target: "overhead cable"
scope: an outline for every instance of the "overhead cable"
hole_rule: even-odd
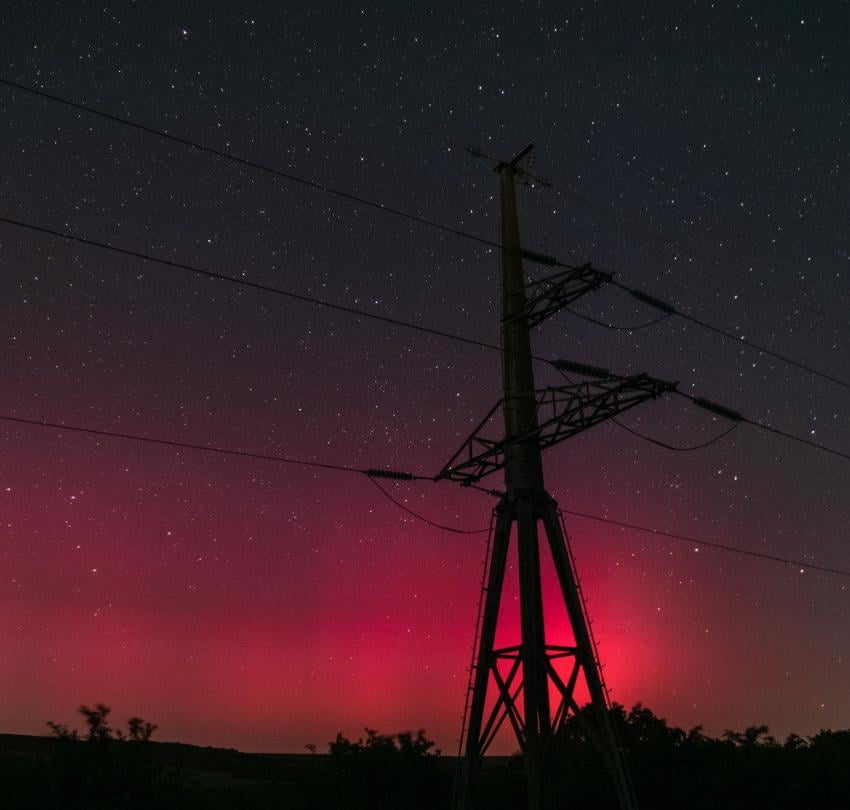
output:
[[[510,352],[497,344],[451,333],[414,323],[309,296],[231,276],[110,244],[47,228],[7,217],[0,216],[0,222],[47,235],[129,256],[172,268],[274,294],[284,297],[409,329],[503,353]],[[849,460],[850,455],[806,439],[789,434],[758,421],[746,419],[749,424]],[[563,372],[563,367],[580,373],[591,373],[592,377],[606,370],[558,359],[554,360],[533,354],[531,359],[546,363]],[[698,398],[682,394],[696,403]]]
[[[739,412],[713,402],[702,397],[698,397],[679,390],[672,392],[689,400],[702,409],[721,415],[734,422],[742,422],[757,428],[839,457],[850,460],[850,454],[813,441],[806,438],[789,433],[757,420],[748,418]]]
[[[719,543],[677,533],[670,532],[575,510],[560,508],[561,512],[570,515],[620,527],[644,532],[661,537],[665,537],[699,546],[709,547],[718,550],[775,562],[780,562],[836,575],[850,577],[850,570],[819,565],[799,560],[761,552],[754,551],[737,546]],[[496,498],[504,497],[505,493],[494,489],[489,489],[470,483],[466,488],[475,489]]]
[[[434,481],[433,477],[397,471],[340,465],[276,455],[229,449],[216,446],[198,444],[47,421],[30,419],[8,415],[0,415],[0,420],[11,423],[50,428],[60,431],[69,431],[98,436],[193,450],[334,471],[366,475],[382,492],[393,503],[416,518],[436,528],[458,534],[473,534],[486,533],[487,529],[465,530],[436,523],[415,512],[391,496],[378,482],[376,478],[393,478],[401,480]],[[850,571],[817,565],[806,562],[753,551],[637,525],[563,508],[563,512],[577,516],[723,550],[774,561],[783,562],[829,573],[850,576]],[[504,493],[472,484],[468,487],[499,498]]]
[[[681,446],[673,445],[646,435],[639,431],[626,425],[615,417],[610,417],[609,421],[629,433],[643,440],[668,450],[680,452],[689,452],[704,449],[722,439],[730,433],[738,426],[737,422],[722,433],[700,444],[688,446]],[[552,364],[570,385],[576,384],[573,378],[566,374],[566,370],[577,372],[586,376],[601,378],[610,377],[611,372],[603,368],[565,360],[556,360]]]
[[[629,326],[624,326],[610,323],[576,311],[568,306],[563,308],[572,315],[578,318],[613,331],[620,331],[631,332],[640,330],[654,326],[671,317],[671,313],[666,313],[656,318],[641,324]]]
[[[486,528],[477,530],[466,530],[437,523],[412,510],[403,503],[395,498],[383,487],[379,483],[374,476],[368,476],[372,482],[384,496],[396,506],[408,514],[420,521],[434,528],[452,533],[467,535],[486,533],[490,530]]]
[[[502,250],[508,250],[498,242],[407,212],[332,187],[325,184],[273,168],[142,124],[61,97],[54,94],[0,77],[0,84],[21,91],[115,122],[248,167],[369,207]],[[640,300],[691,321],[723,337],[741,342],[756,350],[849,389],[850,383],[844,381],[714,326],[691,315],[674,309],[657,299],[652,304],[648,299],[652,297],[643,293]],[[522,249],[518,252],[527,260],[542,264],[573,269],[573,265],[564,263],[548,255],[529,250]],[[612,280],[608,281],[638,297],[639,292]],[[532,178],[546,185],[552,185],[541,178]],[[482,153],[481,157],[490,158]]]
[[[273,168],[142,124],[69,100],[48,92],[14,82],[0,76],[0,84],[21,91],[118,123],[251,168],[366,206],[502,250],[508,250],[498,242],[434,221],[334,188],[325,184]],[[712,325],[689,314],[675,309],[657,299],[650,301],[652,297],[612,280],[607,280],[643,301],[672,314],[676,314],[723,337],[743,343],[749,347],[813,374],[850,389],[850,383],[820,371]],[[542,264],[573,269],[573,265],[564,263],[551,256],[522,248],[519,252],[527,260]],[[545,182],[540,178],[533,178],[539,182]]]
[[[275,168],[169,133],[59,96],[45,91],[0,77],[0,85],[28,93],[139,131],[239,164],[318,191],[324,192],[353,203],[361,205],[497,249],[506,250],[499,242],[414,214],[335,188],[324,183],[306,178]],[[517,252],[530,261],[546,265],[570,268],[573,266],[561,262],[554,258],[538,252],[523,249]]]
[[[110,438],[126,440],[184,449],[189,449],[213,453],[329,470],[366,475],[371,478],[376,475],[404,480],[432,480],[432,477],[400,472],[333,464],[277,455],[231,449],[215,446],[120,432],[44,420],[31,419],[7,415],[0,415],[0,421],[49,428],[60,431],[68,431]]]
[[[611,420],[619,427],[646,441],[674,451],[688,451],[702,449],[713,444],[726,436],[741,422],[806,445],[812,448],[849,460],[850,454],[786,432],[754,419],[747,418],[737,411],[702,397],[691,395],[676,389],[672,392],[687,399],[702,409],[730,420],[735,424],[728,430],[702,444],[684,447],[671,445],[643,434],[629,427],[612,417]],[[557,359],[550,363],[571,385],[576,383],[564,370],[568,370],[587,376],[599,378],[612,376],[610,371],[603,368],[561,359]]]
[[[689,313],[678,309],[672,305],[640,290],[633,288],[609,278],[609,283],[616,287],[625,291],[637,300],[668,314],[674,314],[683,319],[691,322],[722,337],[747,346],[752,349],[772,357],[815,376],[820,377],[850,390],[850,383],[827,373],[821,371],[799,361],[790,358],[762,345],[753,342],[745,338],[713,325]]]
[[[582,512],[561,508],[562,512],[578,517],[639,531],[688,543],[770,561],[790,564],[805,569],[810,569],[837,575],[850,577],[850,570],[820,565],[800,560],[751,550],[661,530]]]
[[[336,303],[310,296],[228,275],[125,248],[112,244],[86,238],[64,231],[59,231],[12,218],[0,216],[0,222],[70,241],[140,259],[176,269],[266,292],[307,303],[325,307],[360,317],[371,319],[500,352],[506,351],[497,344],[466,337],[387,316]],[[538,361],[549,362],[543,357],[534,357]]]
[[[537,178],[532,175],[532,179],[542,186],[594,209],[615,220],[626,224],[638,230],[645,231],[647,220],[644,214],[640,214],[639,220],[634,216],[626,216],[566,189],[546,178]],[[758,286],[770,290],[787,304],[795,304],[810,311],[822,318],[832,320],[837,327],[850,331],[850,324],[841,320],[834,315],[807,302],[789,295],[778,286],[759,275]],[[423,130],[426,135],[449,144],[462,148],[471,153],[480,152],[477,156],[493,161],[493,158],[471,147],[464,147],[457,143]],[[656,223],[649,219],[655,231],[666,241],[671,241],[681,251],[681,243],[670,235],[669,231],[663,229]],[[656,181],[650,184],[662,190],[669,190]],[[755,282],[750,274],[741,276],[750,282]],[[713,202],[722,205],[720,201],[709,195]],[[675,189],[668,189],[675,193]]]
[[[613,416],[610,420],[618,427],[635,436],[643,440],[661,447],[668,450],[679,452],[689,452],[704,449],[724,438],[739,426],[739,422],[734,423],[727,429],[718,435],[708,440],[696,445],[684,446],[673,445],[649,436],[634,429],[628,426]]]
[[[437,141],[462,150],[476,158],[482,159],[495,165],[499,165],[502,161],[476,147],[462,144],[421,128],[419,132]],[[520,175],[529,179],[532,184],[552,189],[585,205],[594,206],[591,201],[572,192],[561,188],[557,188],[546,178],[533,174],[526,168],[520,168]]]

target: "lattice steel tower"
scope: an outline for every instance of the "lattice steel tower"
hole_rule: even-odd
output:
[[[596,380],[536,390],[529,330],[552,313],[611,278],[589,266],[562,269],[538,283],[527,284],[522,269],[522,256],[558,267],[556,261],[520,248],[514,179],[526,176],[520,164],[534,145],[530,145],[511,161],[496,164],[501,186],[501,269],[504,396],[440,473],[440,477],[469,485],[504,467],[506,491],[499,501],[486,569],[485,588],[467,706],[461,806],[468,786],[480,768],[485,753],[506,720],[513,729],[524,759],[529,810],[543,810],[546,796],[544,758],[548,745],[571,713],[575,714],[587,737],[595,743],[612,778],[622,810],[637,810],[634,794],[610,713],[607,695],[557,503],[545,490],[541,450],[646,400],[672,390],[675,385],[645,376],[616,377],[601,369],[574,363],[562,364]],[[518,643],[496,647],[496,636],[509,551],[513,542],[516,546],[519,593],[520,635]],[[541,547],[548,547],[570,627],[552,628],[545,625],[541,577]],[[494,440],[484,435],[501,405],[504,419],[504,435]],[[592,710],[580,713],[576,690],[585,688]],[[571,632],[572,640],[565,644],[565,631]]]

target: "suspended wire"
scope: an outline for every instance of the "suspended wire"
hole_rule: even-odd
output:
[[[408,480],[424,480],[433,481],[434,477],[319,462],[283,456],[251,452],[119,432],[5,415],[0,415],[0,420],[11,423],[50,428],[60,431],[69,431],[104,437],[248,458],[313,468],[366,475],[385,496],[403,511],[437,529],[464,535],[486,533],[488,529],[466,530],[439,524],[411,510],[396,499],[375,480],[375,476]],[[565,513],[693,543],[764,559],[787,563],[831,573],[850,576],[850,571],[816,565],[801,561],[757,552],[646,527],[563,508]],[[502,497],[505,493],[471,484],[466,486],[495,497]]]
[[[385,205],[338,189],[236,156],[106,112],[0,77],[0,84],[130,127],[248,167],[269,173],[281,178],[369,207],[394,215],[502,250],[507,250],[500,243],[412,214]],[[831,375],[827,374],[700,320],[694,316],[678,311],[674,313],[721,336],[743,343],[756,350],[849,389],[850,384]],[[552,258],[542,263],[571,269],[574,267]],[[535,261],[533,252],[520,250],[519,253],[529,260]],[[631,293],[631,288],[609,279],[611,283]],[[542,178],[532,178],[543,184],[553,185]],[[589,201],[579,198],[584,204],[595,205]]]
[[[719,550],[776,562],[780,562],[833,574],[850,577],[850,570],[824,566],[798,560],[750,550],[735,546],[708,541],[690,536],[679,534],[579,511],[567,509],[560,507],[561,512],[586,519],[618,526],[697,545],[709,547]],[[473,484],[464,484],[465,488],[475,489],[491,496],[499,498],[504,497],[505,493],[494,489],[489,489]]]
[[[0,415],[0,420],[11,423],[50,428],[61,431],[68,431],[110,438],[140,442],[185,449],[189,449],[227,455],[328,470],[361,474],[371,477],[375,470],[307,460],[284,456],[223,448],[217,446],[197,444],[180,441],[119,432],[96,428],[4,415]],[[404,473],[405,480],[432,480],[431,476],[423,476]]]
[[[784,432],[765,423],[750,419],[736,411],[708,402],[702,398],[691,395],[676,389],[672,393],[677,394],[705,409],[706,404],[714,406],[708,409],[733,420],[735,424],[727,430],[715,437],[701,444],[692,446],[674,446],[645,435],[625,425],[614,417],[610,418],[617,426],[650,443],[675,451],[685,452],[702,449],[724,438],[740,423],[746,423],[754,427],[765,430],[845,459],[850,460],[850,454],[829,447],[795,435]],[[576,385],[575,381],[553,362],[552,366],[572,385]]]
[[[346,192],[334,188],[322,183],[305,178],[189,140],[61,97],[54,94],[0,77],[1,84],[69,107],[195,149],[281,178],[323,192],[430,227],[498,249],[509,250],[499,243],[477,235]],[[546,178],[538,177],[523,169],[526,175],[539,184],[624,222],[630,222],[627,218],[575,193],[553,183]],[[477,157],[498,163],[497,159],[474,147],[465,146],[422,129],[422,133],[441,142],[463,149]],[[843,328],[850,329],[849,325],[809,303],[795,299],[789,299],[813,312],[830,319]],[[520,250],[521,254],[528,260],[535,261],[534,254]],[[551,264],[567,268],[571,265],[555,260]],[[773,288],[786,298],[785,294]]]
[[[723,432],[716,436],[700,444],[688,446],[680,446],[672,445],[639,432],[623,423],[617,419],[611,416],[611,421],[620,428],[633,435],[645,441],[659,446],[668,450],[680,452],[689,452],[704,449],[726,437],[739,426],[740,422],[736,422]]]
[[[784,431],[762,422],[747,417],[729,409],[722,408],[719,412],[728,411],[728,417],[739,422],[743,422],[757,428],[780,436],[850,461],[850,454]],[[707,401],[677,389],[674,393],[705,409]],[[714,403],[707,403],[713,406]]]
[[[614,417],[610,417],[610,421],[618,427],[635,436],[645,441],[672,451],[683,452],[688,452],[703,449],[719,441],[729,434],[738,426],[739,422],[735,422],[731,427],[719,435],[707,441],[697,445],[687,446],[676,446],[648,436],[626,425]],[[556,366],[557,370],[570,384],[575,385],[575,381],[560,368]]]
[[[648,322],[642,324],[631,326],[624,326],[612,324],[574,310],[567,305],[563,308],[572,315],[576,317],[610,330],[619,331],[631,332],[640,330],[654,326],[671,317],[672,313],[666,313]]]
[[[665,531],[591,514],[568,509],[562,509],[563,512],[578,517],[605,523],[669,538],[679,541],[770,561],[784,563],[832,574],[850,577],[850,570],[824,566],[786,557],[754,551],[735,546],[708,541],[690,536]]]
[[[753,426],[760,429],[783,437],[808,446],[812,448],[820,450],[845,459],[850,460],[850,454],[843,452],[809,440],[805,438],[791,434],[761,422],[745,418],[744,421]]]
[[[497,344],[466,337],[391,317],[328,301],[310,296],[228,275],[125,248],[112,244],[94,240],[7,217],[0,216],[0,222],[32,231],[151,262],[172,268],[274,294],[295,300],[402,327],[500,352],[508,351]],[[536,357],[532,358],[547,363],[546,358]]]
[[[130,120],[53,94],[0,77],[0,85],[28,93],[139,131],[242,165],[315,190],[327,193],[350,202],[367,207],[494,248],[517,253],[532,261],[536,260],[532,251],[512,251],[493,240],[475,235],[463,230],[350,193],[335,188],[323,183],[296,175],[226,152]],[[553,259],[542,263],[569,268],[573,267]]]
[[[500,243],[344,191],[155,129],[0,77],[1,84],[99,117],[278,177],[368,207],[495,248],[506,250]],[[501,352],[506,351],[500,346],[306,296],[80,237],[0,216],[5,223],[183,270],[329,308]],[[479,534],[489,530],[463,530],[438,524],[414,512],[391,496],[371,475],[374,470],[222,448],[71,425],[0,415],[3,421],[114,438],[351,473],[365,474],[388,499],[412,516],[436,528],[460,534]],[[718,549],[850,577],[850,571],[820,566],[788,558],[765,554],[565,509],[565,513]],[[788,364],[847,388],[849,383],[714,326],[690,314],[675,310],[652,322],[638,327],[617,327],[570,311],[574,314],[608,328],[631,331],[653,325],[675,314],[725,338],[733,340]],[[778,429],[757,420],[740,419],[755,427],[849,460],[850,455]],[[733,430],[737,425],[703,445],[687,448],[677,448],[642,435],[619,423],[623,428],[647,440],[673,450],[695,450],[715,442]],[[538,183],[549,186],[583,203],[606,210],[581,197],[555,187],[547,180],[528,175]],[[430,476],[406,475],[411,480],[433,480]],[[627,286],[611,280],[615,286],[633,293]],[[493,494],[497,491],[472,485],[476,489]],[[569,268],[573,266],[554,260],[554,265]],[[533,261],[533,256],[520,250],[524,257]],[[692,401],[697,398],[676,391]],[[535,356],[535,360],[549,361]]]
[[[6,217],[0,216],[0,222],[47,235],[129,256],[198,275],[232,283],[307,303],[417,331],[461,342],[509,355],[512,351],[496,344],[447,332],[429,327],[304,295],[185,264],[68,233],[51,229]],[[849,460],[850,455],[800,437],[789,434],[758,421],[746,419],[749,424]],[[557,368],[553,360],[537,355],[531,355],[532,359]],[[574,382],[558,369],[569,382]],[[691,399],[696,398],[677,392]]]
[[[547,179],[541,178],[533,178],[543,186],[583,204],[617,221],[642,230],[646,227],[646,218],[642,216],[639,221],[634,217],[618,213],[602,205],[568,190]],[[840,320],[835,316],[799,298],[792,297],[775,285],[760,277],[758,281],[759,286],[770,290],[778,297],[787,303],[796,304],[822,317],[832,321],[839,327],[850,332],[850,324]],[[670,240],[681,250],[681,244],[655,223],[650,224],[664,240]],[[474,153],[474,148],[466,147],[444,138],[422,130],[426,134],[436,139]],[[657,189],[677,193],[676,189],[665,187],[656,180],[649,183]],[[710,199],[719,205],[724,205],[718,200],[710,195]],[[755,281],[749,276],[745,274],[744,278],[751,282]],[[491,160],[495,159],[481,153],[483,157]]]
[[[790,295],[760,275],[758,279],[758,287],[770,290],[774,296],[780,298],[787,304],[795,304],[831,321],[840,328],[850,331],[850,324],[840,320],[835,316],[799,298]],[[673,238],[657,224],[653,222],[652,227],[665,239],[669,239],[681,254],[689,255],[687,250],[682,250],[681,242]],[[672,187],[666,187],[656,180],[650,184],[662,191],[670,191],[678,194],[678,190]],[[735,280],[743,278],[753,285],[757,282],[748,274],[739,273]],[[712,195],[707,195],[718,207],[725,207],[724,203]],[[759,251],[761,257],[769,251]],[[645,223],[646,218],[642,217],[640,221]],[[640,223],[635,222],[636,227],[640,227]],[[705,195],[704,190],[700,190],[701,194]],[[693,260],[693,256],[689,257]]]
[[[336,189],[327,185],[260,164],[129,120],[58,96],[53,94],[0,77],[0,84],[130,127],[248,167],[269,173],[281,178],[369,207],[394,215],[502,250],[508,250],[499,243],[380,203]],[[833,376],[818,371],[804,364],[786,357],[705,322],[689,314],[677,311],[678,315],[722,336],[745,344],[752,348],[796,367],[850,389],[850,384]],[[542,263],[573,269],[571,265],[553,259]],[[535,253],[520,249],[519,254],[534,262]],[[609,279],[614,285],[631,292],[630,288]],[[542,184],[554,186],[543,178],[533,178]],[[584,198],[577,198],[589,205],[595,205]],[[569,193],[559,189],[563,193]]]
[[[618,288],[625,291],[642,302],[668,313],[677,315],[685,320],[692,322],[714,333],[779,360],[785,363],[832,382],[850,390],[850,383],[783,355],[773,350],[722,329],[702,320],[691,314],[680,310],[665,302],[618,282],[612,278],[608,282]]]
[[[394,497],[372,477],[368,477],[381,493],[391,502],[408,514],[426,524],[437,529],[457,534],[468,535],[487,533],[490,530],[486,528],[478,530],[466,530],[437,523],[415,512]]]
[[[832,382],[850,390],[850,383],[827,373],[818,370],[808,365],[790,358],[770,349],[708,323],[688,313],[676,312],[679,316],[721,336],[745,345],[755,350],[773,357],[785,363]]]

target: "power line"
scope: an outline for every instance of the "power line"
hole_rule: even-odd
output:
[[[679,446],[670,444],[646,435],[628,426],[616,418],[611,417],[610,421],[620,428],[633,435],[643,440],[671,451],[684,452],[694,451],[703,449],[719,441],[724,438],[738,427],[740,423],[736,422],[730,427],[718,435],[700,444],[689,446]]]
[[[697,445],[687,446],[679,446],[670,444],[646,435],[628,426],[614,417],[610,417],[609,421],[613,422],[616,426],[633,435],[647,442],[661,447],[668,450],[680,452],[689,452],[703,449],[719,441],[729,434],[738,426],[739,422],[737,421],[727,430],[709,440]],[[566,381],[572,385],[575,385],[575,381],[568,375],[564,371],[559,365],[555,365],[556,369]]]
[[[850,383],[794,360],[753,342],[708,323],[687,312],[680,311],[667,303],[613,280],[613,278],[606,278],[613,285],[628,292],[642,302],[661,309],[664,314],[654,321],[635,327],[623,327],[610,324],[567,308],[571,314],[595,324],[609,329],[621,331],[631,331],[652,326],[672,315],[677,315],[725,338],[733,340],[809,373],[850,389]],[[526,172],[531,179],[544,186],[566,195],[586,205],[609,214],[618,219],[624,219],[620,216],[589,200],[562,189],[545,179],[537,177]],[[423,129],[424,134],[436,140],[464,150],[475,157],[498,163],[497,159],[474,147],[466,146]]]
[[[686,320],[694,323],[714,333],[777,359],[785,363],[832,382],[850,390],[850,383],[783,355],[775,351],[715,326],[687,312],[682,311],[668,303],[637,289],[631,288],[610,278],[609,283],[618,288],[625,291],[641,302],[672,315],[676,315]]]
[[[388,500],[401,509],[415,518],[435,528],[457,534],[478,534],[489,530],[465,530],[436,523],[410,509],[395,498],[378,483],[378,478],[412,481],[433,480],[432,476],[424,476],[403,472],[373,468],[363,468],[312,461],[290,457],[229,449],[216,446],[198,444],[106,430],[5,415],[0,415],[0,420],[11,423],[43,427],[64,431],[69,431],[102,437],[147,443],[183,449],[188,449],[253,459],[356,474],[365,475]]]
[[[505,250],[499,243],[352,194],[199,144],[47,93],[0,79],[0,83],[142,131],[276,176],[369,207],[493,247]],[[392,497],[375,479],[381,471],[208,446],[0,415],[4,421],[177,447],[332,470],[365,474],[386,497],[409,514],[439,529],[466,534],[484,532],[488,529],[468,531],[437,524],[412,511]],[[254,283],[128,250],[0,217],[4,222],[181,269],[209,277],[233,282],[307,302],[491,349],[502,350],[498,346],[387,317]],[[568,510],[563,510],[569,514],[668,537],[674,539],[764,559],[797,565],[816,570],[848,576],[850,572],[738,548]],[[743,343],[753,349],[847,388],[850,384],[712,325],[689,314],[677,310],[664,315],[675,314],[723,337]],[[849,459],[850,455],[826,447],[759,422],[741,417],[741,421],[770,432]],[[410,480],[432,480],[428,477],[409,474],[384,472],[384,477],[398,477]],[[539,260],[541,256],[523,252],[524,256],[532,261]],[[553,260],[542,262],[565,267],[571,267]],[[635,291],[615,282],[617,286],[634,295]],[[594,321],[610,328],[618,328],[600,321]],[[718,441],[721,435],[702,446]]]
[[[129,120],[61,97],[51,93],[14,82],[0,76],[0,84],[127,126],[254,169],[363,205],[499,249],[505,250],[500,243],[389,206],[280,170],[144,125]],[[813,374],[850,389],[849,383],[827,374],[707,323],[689,314],[677,310],[672,313],[725,337],[742,343],[756,350]],[[561,262],[554,258],[533,251],[521,250],[521,254],[528,260],[571,269],[572,265]],[[635,291],[609,278],[608,281],[634,295]],[[544,179],[534,177],[536,181],[544,185],[553,185]],[[589,205],[596,205],[576,195],[571,195]],[[426,132],[429,136],[451,143],[447,140]],[[493,160],[482,152],[479,156]],[[595,321],[601,325],[606,326],[602,321]]]
[[[789,433],[757,420],[751,419],[738,412],[712,402],[701,397],[697,397],[676,389],[675,393],[704,409],[723,416],[736,422],[743,422],[757,428],[839,457],[850,460],[850,454],[844,452],[796,435]]]
[[[723,337],[745,345],[755,350],[773,357],[785,363],[848,389],[850,389],[850,383],[824,372],[818,370],[808,365],[790,358],[770,349],[708,323],[688,313],[678,311],[677,314],[684,319],[692,322]]]
[[[432,477],[397,471],[373,468],[363,468],[312,461],[290,457],[229,449],[216,446],[197,444],[174,440],[111,431],[95,428],[4,415],[0,415],[0,420],[11,423],[50,428],[62,431],[69,431],[102,437],[147,443],[183,449],[188,449],[266,461],[270,461],[319,469],[366,475],[384,496],[398,507],[417,519],[435,528],[458,534],[478,534],[489,530],[464,530],[436,523],[410,509],[395,498],[378,483],[378,478],[413,481],[433,481]]]
[[[459,335],[344,305],[228,275],[110,244],[75,235],[68,232],[55,230],[6,217],[0,216],[0,222],[55,237],[151,262],[176,269],[262,291],[271,293],[302,302],[325,307],[357,316],[367,318],[488,349],[503,352],[502,347],[496,344]],[[547,362],[545,358],[536,357],[539,361]]]
[[[836,568],[818,565],[790,558],[750,550],[735,546],[715,542],[653,528],[579,511],[561,508],[561,512],[586,519],[618,526],[697,545],[774,562],[780,562],[833,574],[850,577],[850,570]],[[494,489],[489,489],[473,484],[466,486],[497,498],[503,497],[505,493]]]
[[[736,423],[731,428],[702,444],[689,447],[681,447],[668,444],[643,434],[631,428],[611,416],[611,421],[621,428],[646,441],[670,450],[685,452],[704,448],[720,440],[730,433],[738,423],[746,423],[752,426],[795,441],[839,457],[850,460],[850,454],[841,451],[786,432],[762,422],[745,417],[739,412],[701,397],[694,396],[676,389],[672,393],[677,394],[706,410],[729,419]],[[571,384],[575,384],[574,380],[565,373],[559,365],[562,361],[555,360],[550,364]],[[599,376],[606,376],[610,373],[603,369],[598,369]],[[592,376],[596,376],[595,372],[591,371],[592,367],[587,367]]]
[[[838,327],[850,331],[850,324],[841,320],[834,315],[801,299],[791,296],[785,291],[760,275],[758,281],[759,290],[763,288],[771,291],[775,297],[780,298],[787,304],[794,304],[806,309],[822,318],[830,320]],[[664,240],[669,240],[679,253],[683,253],[693,261],[693,256],[689,254],[687,250],[682,248],[681,242],[650,220],[652,226]],[[652,181],[651,185],[660,190],[677,193],[676,189],[664,186],[657,181]],[[749,274],[738,274],[735,278],[745,278],[752,286],[757,282]],[[721,207],[725,207],[724,203],[712,195],[707,195],[715,204]],[[613,212],[608,212],[600,206],[595,207],[618,218]],[[726,268],[728,263],[722,262],[721,266]],[[769,251],[760,251],[760,256],[765,254]],[[642,216],[641,221],[645,224],[646,218]],[[640,227],[640,223],[636,222],[636,227]],[[551,186],[556,190],[556,186]]]
[[[540,185],[572,199],[618,221],[642,230],[646,227],[646,217],[642,216],[638,219],[634,215],[626,216],[564,188],[546,178],[540,178],[529,175]],[[771,290],[773,294],[787,303],[796,304],[820,316],[833,321],[838,327],[850,331],[850,324],[823,310],[807,302],[789,295],[777,286],[760,276],[758,282],[759,286]],[[426,135],[443,142],[464,149],[472,154],[491,160],[496,160],[473,147],[467,147],[421,129]],[[670,241],[682,253],[681,243],[658,225],[650,221],[651,226],[664,241]],[[665,187],[657,181],[652,180],[649,184],[660,190],[669,190],[676,194],[675,189]],[[709,195],[713,202],[719,205],[723,205],[719,200]],[[749,281],[754,282],[748,275],[742,276]]]
[[[666,313],[648,322],[641,324],[630,326],[625,326],[613,324],[576,311],[566,305],[564,309],[570,314],[576,317],[607,329],[617,331],[632,332],[655,326],[673,315],[670,313]]]
[[[437,523],[412,510],[391,495],[387,490],[382,487],[374,477],[369,476],[371,481],[386,498],[396,506],[411,516],[432,527],[441,530],[457,534],[468,535],[487,533],[490,529],[470,530],[466,530]]]
[[[750,550],[735,546],[727,545],[688,536],[647,527],[568,509],[561,509],[565,513],[579,517],[665,537],[680,541],[775,562],[780,562],[827,573],[850,577],[850,570],[836,568],[813,564],[808,562]]]
[[[0,76],[0,84],[127,126],[254,169],[366,206],[493,247],[504,250],[500,243],[406,212],[385,205],[341,190],[210,147],[195,142],[61,97],[51,93],[14,82]],[[724,337],[743,343],[756,350],[813,374],[850,389],[850,384],[835,377],[819,371],[705,322],[691,315],[678,311],[674,313]],[[534,251],[520,250],[524,258],[544,264],[569,268],[574,267]],[[633,290],[608,278],[611,283],[633,294]],[[546,179],[533,177],[536,181],[544,185],[553,186]],[[592,202],[569,193],[583,203],[597,207]],[[447,142],[452,142],[422,130],[428,135]],[[478,155],[489,160],[494,159],[482,152]]]
[[[845,459],[850,460],[850,454],[830,448],[824,445],[814,442],[802,437],[791,434],[771,426],[745,417],[743,421],[753,426],[760,429],[783,437],[808,446],[837,456]]]
[[[499,242],[414,214],[335,188],[323,183],[296,175],[183,138],[80,103],[74,102],[56,95],[0,77],[0,85],[31,94],[136,130],[236,163],[315,190],[324,192],[353,203],[361,205],[497,249],[505,250]],[[548,265],[569,268],[573,267],[554,258],[533,251],[519,250],[520,254],[528,260]]]
[[[397,500],[378,484],[376,478],[385,478],[401,480],[434,481],[433,477],[394,471],[332,464],[276,455],[229,449],[216,446],[198,444],[54,422],[4,415],[0,415],[0,420],[10,423],[49,428],[61,431],[69,431],[109,438],[133,441],[183,449],[187,449],[327,470],[366,475],[391,502],[412,516],[435,528],[458,534],[474,534],[485,533],[489,529],[465,530],[436,523],[415,512]],[[788,563],[835,574],[850,576],[850,571],[816,565],[801,561],[757,552],[606,518],[600,516],[564,509],[565,513],[577,516],[719,549],[769,560]],[[497,497],[504,493],[475,485],[469,487]]]
[[[413,474],[325,463],[284,456],[229,449],[216,446],[197,444],[180,441],[112,431],[96,428],[4,415],[0,415],[0,420],[7,422],[74,432],[110,438],[134,441],[184,449],[189,449],[221,454],[329,470],[373,476],[399,478],[403,480],[432,480],[431,476],[422,476]]]
[[[223,274],[129,249],[13,219],[0,216],[0,222],[47,235],[129,256],[198,275],[232,283],[307,303],[374,320],[502,353],[509,352],[500,345],[443,331],[422,325],[335,303],[274,287]],[[850,455],[806,439],[789,434],[758,421],[746,419],[749,424],[849,460]],[[557,367],[554,360],[532,354],[532,359]],[[659,302],[658,306],[668,306],[663,302]],[[691,399],[696,398],[681,394]]]

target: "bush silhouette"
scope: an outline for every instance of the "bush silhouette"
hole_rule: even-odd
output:
[[[109,706],[98,704],[78,708],[85,723],[80,731],[49,721],[50,738],[36,739],[29,752],[0,751],[0,794],[3,810],[262,810],[383,810],[448,810],[455,764],[442,758],[424,731],[384,735],[367,728],[363,737],[352,740],[339,733],[323,756],[277,757],[152,742],[157,726],[139,717],[128,718],[125,729],[112,727]],[[770,735],[768,726],[756,725],[710,738],[699,726],[686,731],[671,725],[640,703],[629,710],[615,703],[610,713],[623,743],[641,810],[739,810],[769,807],[773,810],[847,810],[850,804],[850,730],[824,730],[806,738],[791,733],[782,743]],[[617,806],[609,777],[595,748],[587,738],[579,716],[569,717],[547,750],[545,790],[550,807],[569,807],[573,810],[616,810]],[[467,795],[467,810],[516,810],[526,803],[521,758],[491,762]]]

